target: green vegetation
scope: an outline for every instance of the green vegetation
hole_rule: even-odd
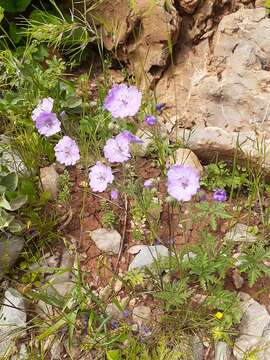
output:
[[[147,124],[145,117],[151,115],[158,117],[154,98],[148,94],[142,98],[138,111],[120,120],[103,106],[111,85],[108,75],[109,62],[99,46],[95,49],[101,57],[102,77],[94,82],[91,67],[82,73],[73,69],[81,65],[91,43],[101,43],[94,21],[89,24],[83,15],[74,17],[51,0],[49,8],[33,10],[29,0],[8,2],[0,1],[2,30],[0,62],[1,97],[0,102],[1,130],[9,140],[9,150],[18,157],[25,167],[24,173],[8,167],[7,161],[2,159],[5,150],[0,150],[0,237],[10,233],[24,236],[26,244],[16,264],[5,277],[12,286],[20,290],[31,310],[27,316],[26,347],[28,359],[46,359],[56,342],[61,342],[62,356],[68,359],[77,359],[90,352],[95,359],[121,360],[163,360],[192,359],[194,338],[205,339],[212,345],[221,340],[231,344],[237,334],[237,327],[240,322],[240,303],[231,275],[236,269],[251,289],[261,278],[267,281],[270,276],[269,219],[269,188],[261,167],[254,171],[249,163],[242,167],[237,161],[237,153],[232,165],[222,162],[208,164],[200,178],[197,171],[189,169],[190,175],[170,180],[169,176],[176,150],[181,148],[179,143],[173,143],[167,134],[161,136],[161,123]],[[95,253],[91,232],[99,227],[118,230],[122,237],[118,252]],[[53,199],[49,191],[40,191],[40,169],[55,162],[61,163],[57,199]],[[146,266],[128,270],[132,257],[143,251],[141,244],[156,248],[161,244],[168,248],[168,256],[155,257]],[[253,242],[224,241],[225,235],[236,223],[244,223],[257,240]],[[43,112],[44,120],[49,113],[50,120],[60,122],[62,128],[51,134],[44,130],[35,117],[35,110]],[[136,304],[151,307],[153,318],[135,322],[131,312]],[[57,147],[66,136],[75,141],[63,154],[58,155]],[[98,173],[98,181],[92,185],[93,168],[101,163],[107,166],[105,173]],[[17,20],[9,14],[32,8],[30,14]],[[149,137],[151,144],[142,156],[140,138]],[[117,144],[107,157],[105,148],[116,141],[120,133],[123,143]],[[218,189],[226,192],[226,198],[217,201],[213,195]],[[74,154],[78,147],[80,155],[74,162],[66,163]],[[102,191],[94,189],[106,181],[106,176],[110,177]],[[50,110],[42,108],[44,100],[50,102]],[[112,199],[111,192],[115,187],[120,194]],[[117,155],[127,158],[114,161],[109,158]],[[63,262],[65,250],[72,262]],[[59,252],[59,256],[52,266],[49,261]],[[12,359],[13,347],[4,358]],[[126,84],[133,85],[134,80],[126,77]],[[101,2],[97,1],[89,11],[93,11]],[[140,247],[133,252],[127,252],[134,246]],[[179,183],[183,188],[175,194]],[[121,282],[120,290],[115,286]]]

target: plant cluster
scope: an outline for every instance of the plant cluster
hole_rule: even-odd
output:
[[[68,269],[47,268],[37,269],[31,265],[39,260],[44,249],[40,247],[35,254],[25,251],[20,265],[21,279],[27,289],[23,292],[29,301],[41,303],[54,310],[40,316],[30,316],[29,331],[35,340],[30,342],[35,358],[45,358],[44,344],[51,346],[58,336],[62,339],[70,358],[74,358],[76,346],[85,351],[91,351],[97,359],[152,359],[190,359],[192,348],[187,339],[192,339],[195,334],[214,342],[221,341],[231,343],[240,320],[239,301],[236,293],[225,285],[235,269],[246,278],[251,288],[260,277],[270,276],[269,266],[270,254],[267,240],[239,246],[232,241],[223,241],[222,225],[228,228],[237,221],[232,201],[239,193],[248,194],[250,205],[258,196],[262,219],[261,223],[252,225],[253,232],[264,235],[269,231],[266,215],[270,210],[262,199],[268,188],[247,169],[234,164],[231,171],[224,162],[208,165],[203,175],[192,166],[173,162],[178,144],[171,144],[169,138],[163,134],[159,116],[164,111],[164,105],[145,98],[143,93],[132,83],[115,84],[108,90],[107,79],[98,86],[98,98],[93,105],[89,96],[89,75],[84,74],[71,81],[66,74],[68,65],[63,59],[49,53],[43,43],[59,49],[72,57],[81,53],[95,35],[84,28],[84,23],[65,17],[36,10],[25,23],[23,35],[29,38],[29,45],[12,52],[8,48],[0,54],[2,89],[0,112],[5,120],[4,130],[14,137],[13,142],[31,174],[30,180],[21,183],[17,173],[0,168],[0,232],[21,232],[23,228],[16,211],[23,206],[26,227],[25,232],[29,239],[59,239],[61,232],[55,233],[55,220],[41,217],[43,208],[51,204],[44,193],[37,198],[34,189],[38,182],[38,168],[56,161],[66,168],[59,178],[58,204],[69,204],[71,199],[70,167],[86,175],[83,184],[84,198],[80,215],[83,219],[84,206],[90,193],[101,198],[102,226],[109,229],[122,226],[123,236],[127,233],[138,243],[151,246],[166,245],[169,256],[157,257],[151,265],[122,273],[113,273],[108,298],[87,281],[87,274],[82,271],[76,245],[65,242],[75,258],[70,289],[63,296],[54,290],[54,278],[65,273]],[[112,285],[116,280],[121,281],[128,300],[149,297],[161,314],[153,323],[136,327],[127,306],[121,302]],[[142,178],[138,165],[138,158],[145,148],[160,176]],[[169,238],[161,238],[162,215],[166,215]],[[108,302],[116,308],[119,315],[116,319],[108,310]],[[176,237],[180,237],[186,244],[179,247]],[[191,232],[196,232],[196,241],[190,242]],[[106,268],[107,260],[105,254],[100,266]],[[147,150],[146,138],[152,142]],[[118,216],[122,210],[123,219]]]

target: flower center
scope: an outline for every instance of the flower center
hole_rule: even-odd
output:
[[[189,186],[189,180],[186,178],[180,178],[179,180],[182,188],[185,189]]]
[[[104,173],[99,173],[98,176],[98,180],[102,182],[105,182],[106,181],[106,177]]]

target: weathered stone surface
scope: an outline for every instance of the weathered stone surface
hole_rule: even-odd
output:
[[[168,39],[174,44],[178,37],[180,26],[180,17],[173,5],[165,0],[149,1],[137,0],[133,7],[129,1],[123,0],[117,0],[113,2],[106,0],[97,8],[97,16],[102,24],[102,37],[104,45],[108,50],[114,50],[117,54],[118,58],[126,62],[130,71],[136,76],[136,80],[144,84],[152,83],[155,79],[159,78],[167,62],[169,56],[168,45]]]
[[[185,11],[186,13],[191,14],[193,13],[200,2],[200,0],[178,0],[179,5],[181,9]]]
[[[55,200],[57,199],[58,191],[58,184],[59,176],[57,172],[54,164],[51,165],[40,169],[40,177],[42,189],[47,192],[51,194],[52,198]]]
[[[147,324],[150,320],[151,316],[151,309],[147,306],[141,305],[137,305],[133,310],[132,317],[133,319],[139,326]]]
[[[198,335],[194,335],[192,338],[192,347],[193,359],[196,360],[203,360],[204,358],[204,348],[203,343],[199,336]]]
[[[265,133],[256,132],[254,131],[237,133],[239,132],[231,132],[220,127],[210,126],[211,127],[198,128],[190,130],[179,128],[175,128],[173,133],[171,134],[171,138],[181,140],[185,146],[189,147],[192,150],[200,157],[209,161],[215,159],[218,153],[220,159],[232,159],[237,155],[238,161],[246,159],[250,159],[257,167],[259,166],[268,171],[270,168],[270,139],[267,138]]]
[[[20,293],[16,289],[10,288],[5,292],[4,297],[3,304],[0,310],[0,358],[5,357],[12,349],[14,341],[23,335],[22,329],[26,328],[26,317],[24,300]]]
[[[257,236],[253,235],[252,233],[248,232],[248,226],[244,224],[238,223],[232,228],[231,228],[229,232],[225,234],[224,241],[234,241],[240,243],[253,243],[257,241],[258,240]]]
[[[213,156],[213,151],[231,156],[236,149],[243,152],[243,157],[251,156],[255,161],[264,151],[266,155],[266,161],[270,162],[268,157],[269,148],[270,113],[269,108],[270,78],[269,66],[270,56],[270,44],[268,40],[270,35],[270,21],[265,15],[265,9],[261,8],[249,9],[241,8],[237,12],[224,16],[221,21],[211,43],[206,39],[200,42],[197,46],[191,47],[184,45],[176,56],[175,65],[167,70],[157,86],[156,90],[159,102],[164,102],[172,106],[168,111],[176,124],[173,136],[177,137],[177,131],[182,128],[194,129],[195,133],[191,142],[191,149],[205,154]]]
[[[180,148],[176,150],[175,155],[175,164],[186,165],[190,166],[197,170],[202,174],[203,170],[203,167],[200,162],[197,156],[189,149],[184,148]]]
[[[91,238],[95,243],[95,244],[99,250],[103,251],[109,254],[118,254],[119,252],[121,241],[121,235],[115,230],[110,230],[102,228],[101,228],[91,232]]]
[[[140,248],[136,245],[136,250],[140,251],[138,253],[132,261],[129,266],[129,271],[134,269],[136,268],[140,268],[145,266],[149,266],[155,262],[155,260],[163,256],[167,256],[169,255],[169,251],[166,247],[162,245],[150,246],[145,245],[141,245]],[[133,251],[129,248],[129,252]]]
[[[258,354],[256,351],[256,356],[261,360],[268,360],[268,357],[264,357],[264,353],[267,348],[270,344],[270,338],[268,329],[270,324],[270,316],[265,307],[254,300],[250,298],[249,300],[243,302],[243,314],[239,329],[239,337],[236,339],[233,351],[233,353],[237,360],[243,360],[246,354],[253,349],[258,349]],[[262,343],[267,346],[260,348],[260,346]]]
[[[230,360],[232,359],[231,354],[231,349],[230,349],[228,344],[224,342],[220,341],[215,345],[215,359],[213,360]]]
[[[24,246],[25,241],[23,237],[22,237],[7,233],[2,233],[0,237],[0,278],[2,277],[3,273],[7,272],[17,259]]]

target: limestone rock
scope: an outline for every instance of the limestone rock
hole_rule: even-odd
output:
[[[40,171],[40,177],[41,181],[42,189],[47,192],[50,193],[53,199],[56,200],[58,195],[58,182],[59,176],[57,172],[54,164],[47,167],[41,168]]]
[[[152,246],[142,245],[140,250],[139,251],[139,252],[132,261],[129,266],[129,271],[134,269],[137,268],[141,268],[145,266],[149,266],[155,262],[155,260],[163,256],[167,256],[169,255],[169,251],[168,250],[165,246],[161,245]],[[130,252],[133,249],[129,249]],[[136,249],[137,251],[137,247],[136,245]]]
[[[258,359],[263,360],[267,360],[268,358],[263,356],[263,352],[269,347],[270,343],[270,335],[268,330],[270,325],[270,316],[265,307],[254,300],[251,299],[244,303],[244,314],[243,314],[239,329],[239,337],[236,339],[233,351],[233,353],[237,360],[243,360],[245,357],[245,353],[247,353],[253,349],[258,349],[258,353],[261,353],[262,356],[258,357]],[[260,345],[263,343],[269,345],[264,348],[264,346],[261,350]],[[255,356],[258,356],[257,351]]]
[[[234,241],[240,243],[253,243],[257,241],[257,236],[254,235],[249,232],[248,231],[248,226],[244,224],[238,223],[225,235],[224,241]]]
[[[231,351],[227,343],[220,341],[215,345],[215,359],[213,360],[231,360]]]
[[[234,284],[236,289],[240,289],[243,285],[244,283],[244,279],[240,274],[239,270],[237,268],[233,270],[233,274],[232,276]]]
[[[158,102],[169,104],[167,114],[171,117],[175,116],[174,135],[176,139],[180,128],[196,130],[192,141],[187,138],[189,148],[199,154],[214,158],[217,153],[231,158],[233,153],[237,148],[241,157],[246,158],[250,155],[255,161],[264,157],[269,167],[270,161],[269,153],[270,113],[269,108],[270,74],[269,70],[270,56],[270,44],[268,40],[270,36],[270,23],[263,8],[252,8],[254,9],[241,8],[237,12],[224,16],[219,24],[210,47],[207,39],[200,42],[197,46],[191,47],[184,45],[176,56],[174,67],[168,68],[159,82],[156,89]],[[195,146],[189,146],[190,141]],[[211,7],[210,2],[204,1]]]
[[[115,304],[109,303],[106,308],[106,311],[108,315],[112,318],[117,319],[121,319],[123,316],[122,312]]]
[[[191,131],[186,129],[179,128],[175,128],[171,135],[171,140],[181,140],[183,144],[192,150],[202,159],[209,161],[215,159],[217,154],[219,155],[219,159],[233,159],[237,153],[237,159],[240,164],[241,160],[244,164],[245,159],[249,159],[253,165],[257,167],[260,166],[267,173],[270,169],[270,140],[265,133],[255,131],[236,133],[238,132],[231,132],[219,127],[211,126],[210,127],[198,128]]]
[[[115,230],[110,230],[102,228],[98,229],[94,230],[96,231],[91,232],[91,238],[95,243],[95,244],[99,250],[103,251],[109,254],[118,254],[119,252],[121,241],[121,235]]]
[[[194,335],[192,338],[192,347],[193,359],[196,360],[203,360],[204,358],[204,348],[203,343],[199,336],[198,335]]]
[[[0,310],[0,358],[5,357],[12,349],[15,340],[23,335],[22,330],[26,328],[26,316],[24,300],[20,293],[16,289],[10,288],[5,291],[4,297],[3,304]]]
[[[104,0],[96,11],[96,17],[102,19],[102,37],[104,46],[109,50],[113,50],[117,54],[117,58],[126,62],[130,71],[136,76],[136,80],[146,85],[153,82],[160,77],[169,57],[168,44],[168,39],[174,44],[178,37],[181,22],[180,17],[172,3],[169,3],[164,0],[150,1],[138,0],[132,5],[129,1],[123,0],[116,0],[112,2],[109,0]]]
[[[203,168],[197,156],[196,156],[194,152],[193,152],[189,149],[184,148],[180,148],[176,150],[175,155],[175,162],[176,164],[187,165],[192,167],[200,172],[201,175],[203,171]]]
[[[265,0],[256,0],[255,2],[255,6],[258,7],[266,8],[265,7]]]
[[[47,279],[48,283],[50,283],[50,285],[47,289],[48,294],[54,295],[57,294],[63,297],[67,295],[74,286],[74,283],[72,274],[72,270],[74,261],[74,256],[67,250],[69,249],[64,248],[59,266],[58,266],[61,270],[60,272],[55,274],[56,275],[50,275]]]
[[[180,6],[180,8],[184,10],[186,13],[191,14],[193,13],[200,2],[200,0],[178,0],[178,2]]]
[[[151,316],[151,310],[149,307],[142,305],[138,305],[140,306],[136,306],[133,310],[132,317],[134,321],[135,322],[140,326],[147,324],[150,320]]]

